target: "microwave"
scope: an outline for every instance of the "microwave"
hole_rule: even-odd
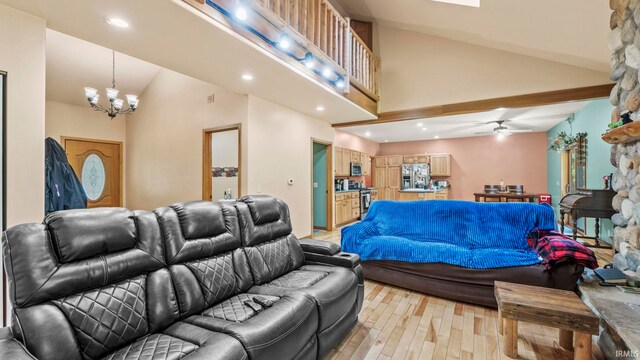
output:
[[[351,165],[350,176],[362,176],[362,164],[352,162]]]

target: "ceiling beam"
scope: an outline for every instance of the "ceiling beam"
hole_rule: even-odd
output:
[[[489,111],[501,108],[522,108],[548,105],[572,101],[578,101],[609,97],[611,90],[615,84],[605,84],[594,86],[568,89],[521,95],[442,105],[381,113],[377,119],[357,121],[333,124],[332,127],[345,127],[395,122],[428,118],[455,115],[474,113]]]

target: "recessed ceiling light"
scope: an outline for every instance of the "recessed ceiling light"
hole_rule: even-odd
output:
[[[440,137],[437,135],[434,136],[435,139],[439,139]]]
[[[385,143],[389,142],[389,140],[385,139],[384,141]]]
[[[278,47],[285,50],[288,49],[291,45],[291,43],[288,36],[286,35],[282,35],[278,43],[277,44]]]
[[[417,123],[418,128],[419,127],[422,127],[423,125],[423,123],[421,122],[419,123]]]
[[[247,73],[242,75],[242,79],[246,81],[250,81],[254,79],[253,75]]]
[[[320,112],[321,112],[325,110],[326,109],[322,106],[319,106],[315,109]]]
[[[368,130],[365,134],[366,137],[370,137],[371,135],[371,134]]]
[[[114,17],[105,17],[105,21],[110,25],[121,28],[128,28],[129,26],[128,22],[120,18]]]
[[[424,127],[420,130],[425,131],[429,130],[425,127]]]
[[[247,19],[248,17],[248,13],[245,7],[239,6],[235,11],[235,16],[238,20],[243,21]]]
[[[439,2],[452,4],[456,5],[460,5],[474,7],[479,8],[480,6],[480,0],[433,0]]]

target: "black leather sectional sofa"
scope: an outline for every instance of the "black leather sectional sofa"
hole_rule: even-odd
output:
[[[42,224],[25,224],[8,229],[3,236],[3,256],[9,280],[13,326],[0,330],[0,359],[76,360],[119,359],[322,359],[354,326],[363,301],[363,276],[357,255],[341,253],[337,244],[313,240],[298,240],[292,233],[288,207],[282,200],[266,196],[250,196],[233,203],[192,202],[176,204],[150,212],[115,208],[65,211],[48,215]]]

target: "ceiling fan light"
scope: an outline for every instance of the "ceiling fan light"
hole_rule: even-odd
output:
[[[96,95],[98,94],[94,95],[91,99],[90,97],[89,101],[92,106],[98,105],[97,104],[99,100],[100,95]]]

